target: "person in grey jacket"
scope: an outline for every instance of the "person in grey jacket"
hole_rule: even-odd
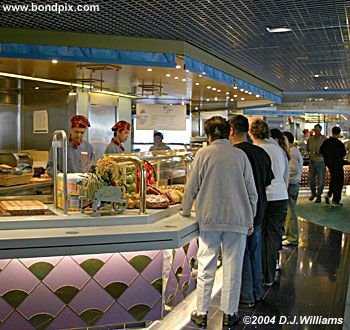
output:
[[[205,121],[204,128],[205,132],[208,137],[209,146],[203,148],[198,151],[193,162],[192,170],[186,186],[182,206],[182,216],[190,216],[193,202],[196,201],[196,219],[199,225],[199,247],[197,255],[198,261],[197,294],[197,310],[192,313],[191,318],[197,326],[207,327],[207,314],[209,307],[219,251],[222,245],[223,275],[223,286],[221,296],[221,309],[224,313],[223,326],[232,326],[239,322],[238,309],[242,271],[242,267],[247,235],[253,233],[253,220],[256,213],[257,195],[252,169],[247,156],[243,151],[231,145],[228,139],[229,135],[229,126],[226,120],[218,115]]]

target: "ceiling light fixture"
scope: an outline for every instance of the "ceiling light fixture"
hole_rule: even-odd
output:
[[[234,101],[233,97],[232,99],[231,97],[230,101]]]
[[[246,99],[242,97],[241,100],[242,101],[244,101]]]
[[[247,93],[250,95],[252,95],[252,92]]]
[[[219,99],[216,97],[214,97],[214,101],[217,101]]]
[[[240,89],[241,92],[244,92],[244,89]]]
[[[216,88],[214,87],[211,89],[214,91],[216,91]]]
[[[330,88],[327,86],[325,86],[324,89],[327,90]]]
[[[205,73],[203,70],[202,75],[206,75],[206,71]]]
[[[199,77],[202,77],[202,75],[199,75]]]
[[[261,95],[257,94],[256,97],[259,98],[260,96]]]
[[[230,100],[230,96],[226,96],[227,101],[229,98]]]
[[[315,74],[314,77],[317,78],[321,75],[318,74]]]
[[[175,81],[176,80],[180,78],[177,76],[174,77]]]
[[[207,89],[211,89],[211,86],[207,86]]]
[[[227,92],[224,94],[228,95],[231,93]]]
[[[176,65],[176,69],[181,69],[181,66],[180,65]]]
[[[198,110],[198,107],[195,107],[195,110]]]
[[[285,26],[283,27],[273,27],[275,28],[269,27],[271,28],[267,27],[266,29],[268,32],[273,33],[292,32],[291,31],[293,30],[290,28]]]
[[[237,98],[238,95],[236,94],[232,96],[235,98]]]
[[[211,101],[209,100],[211,99],[206,99],[207,102]]]
[[[238,87],[236,86],[234,86],[233,89],[238,89]]]
[[[166,77],[171,77],[171,74],[166,74]]]
[[[83,89],[87,89],[92,92],[95,93],[99,93],[116,96],[120,96],[128,98],[136,98],[138,97],[132,95],[121,93],[110,91],[97,89],[92,85],[86,85],[78,83],[74,83],[70,82],[55,80],[43,78],[39,78],[28,76],[9,73],[4,72],[0,72],[0,76],[11,78],[26,80],[32,81],[36,81],[53,84],[73,87],[77,87]]]
[[[182,81],[185,82],[186,82],[186,78],[183,78]]]
[[[200,84],[197,82],[194,84],[198,86]]]
[[[52,59],[52,61],[50,61],[54,64],[57,64],[58,62],[58,60],[56,59]]]
[[[217,92],[221,92],[221,89],[218,89]]]
[[[148,73],[149,72],[152,72],[152,68],[147,68]]]
[[[39,90],[39,87],[37,86],[33,89],[38,90]]]
[[[246,89],[245,93],[247,94],[248,92]]]

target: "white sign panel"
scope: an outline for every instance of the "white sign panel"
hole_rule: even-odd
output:
[[[43,134],[48,133],[48,112],[45,110],[41,110],[39,111],[34,111],[33,114],[33,133],[36,134]]]
[[[147,104],[137,104],[136,109],[136,129],[141,130],[186,130],[186,105],[173,105]]]

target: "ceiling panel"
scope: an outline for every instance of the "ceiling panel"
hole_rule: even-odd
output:
[[[111,0],[107,1],[95,0],[79,0],[69,3],[76,4],[99,4],[100,12],[68,13],[5,13],[0,10],[0,26],[80,32],[183,40],[193,44],[284,90],[319,90],[327,87],[331,90],[350,90],[350,77],[349,10],[350,6],[349,1],[329,0],[318,1],[302,0],[182,0]],[[266,27],[289,26],[293,32],[269,34]],[[11,4],[22,5],[31,1],[12,0]],[[37,3],[52,3],[48,1],[36,1]],[[68,1],[55,1],[62,4]],[[315,73],[321,77],[315,78]]]

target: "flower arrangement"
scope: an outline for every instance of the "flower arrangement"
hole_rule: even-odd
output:
[[[86,196],[89,199],[93,199],[94,194],[96,191],[104,186],[117,186],[121,187],[125,186],[122,169],[120,165],[107,156],[105,156],[96,162],[96,164],[91,167],[90,173],[84,175],[84,179],[80,182],[79,187],[81,194]]]

